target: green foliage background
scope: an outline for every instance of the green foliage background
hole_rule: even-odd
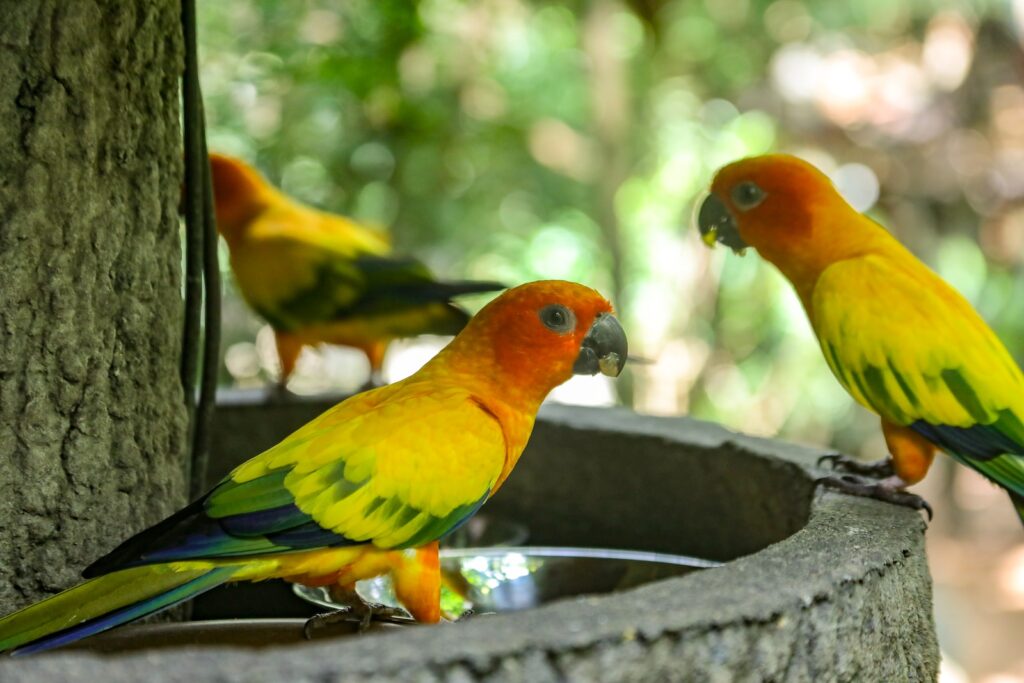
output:
[[[637,353],[658,361],[638,367],[618,387],[622,402],[652,413],[689,413],[750,431],[880,454],[873,418],[852,404],[831,378],[787,283],[752,254],[743,259],[703,248],[690,226],[692,206],[716,167],[741,156],[779,150],[802,153],[832,172],[860,163],[881,186],[870,211],[974,302],[1016,353],[1024,341],[1019,261],[1024,242],[1024,98],[1019,20],[1008,3],[760,0],[539,2],[511,0],[401,2],[396,0],[221,0],[201,4],[201,67],[210,125],[210,148],[247,158],[288,193],[309,203],[388,227],[401,252],[416,254],[443,276],[521,281],[562,277],[591,284],[615,300]],[[244,309],[229,285],[225,337],[228,355],[251,341],[261,324]],[[243,384],[267,375],[267,367],[238,362],[224,380]]]

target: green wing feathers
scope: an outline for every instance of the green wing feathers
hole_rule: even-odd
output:
[[[344,418],[349,401],[328,412],[275,447],[234,470],[231,485],[210,499],[213,513],[240,513],[234,491],[253,485],[261,497],[269,496],[261,483],[269,477],[278,477],[296,507],[326,532],[357,542],[368,542],[383,548],[414,547],[441,537],[470,516],[486,500],[505,466],[505,442],[501,426],[463,391],[426,392],[394,385],[356,396],[351,401],[373,403],[386,394],[389,408]]]

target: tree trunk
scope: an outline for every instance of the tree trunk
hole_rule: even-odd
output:
[[[128,535],[156,521],[185,501],[186,417],[178,368],[181,341],[180,252],[177,208],[181,164],[178,91],[182,59],[179,4],[174,0],[0,0],[0,253],[0,604],[3,612],[74,583],[81,569]]]

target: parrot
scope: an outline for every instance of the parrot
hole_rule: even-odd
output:
[[[505,289],[501,283],[474,281],[444,282],[436,280],[422,262],[393,255],[387,234],[342,217],[301,205],[270,185],[254,168],[236,158],[214,153],[209,155],[217,229],[228,245],[232,270],[243,299],[273,328],[280,365],[279,387],[284,388],[303,348],[324,343],[350,346],[365,352],[370,365],[371,385],[380,384],[385,351],[390,340],[424,334],[454,335],[465,326],[470,315],[450,301],[454,296]]]
[[[577,374],[618,376],[627,361],[627,338],[608,301],[593,289],[566,281],[536,281],[508,290],[489,302],[446,347],[409,378],[355,395],[334,406],[269,449],[241,464],[202,497],[150,528],[126,540],[82,572],[87,581],[0,619],[0,650],[26,654],[64,645],[166,608],[224,583],[279,578],[309,586],[337,586],[352,592],[355,581],[386,574],[392,577],[397,597],[416,621],[433,624],[440,620],[439,540],[468,520],[505,482],[528,442],[540,404],[552,389]]]
[[[881,225],[856,210],[842,197],[825,174],[806,161],[783,153],[742,159],[718,170],[696,215],[699,232],[709,248],[720,242],[740,254],[749,247],[775,266],[795,289],[828,365],[838,382],[857,402],[878,415],[889,456],[870,464],[834,453],[824,457],[844,476],[825,477],[820,482],[830,488],[924,510],[931,516],[931,506],[904,488],[923,479],[939,449],[1004,489],[1024,523],[1024,375],[1001,341],[963,296],[919,260]]]

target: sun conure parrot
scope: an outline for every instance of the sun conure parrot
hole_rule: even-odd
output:
[[[417,373],[397,383],[355,395],[326,412],[263,453],[242,464],[205,495],[172,516],[129,539],[85,570],[87,581],[0,620],[0,651],[30,652],[60,646],[166,608],[226,582],[279,578],[311,586],[351,586],[358,580],[390,572],[400,601],[419,622],[437,622],[441,616],[438,541],[466,521],[505,482],[528,441],[538,408],[549,392],[575,374],[619,375],[626,361],[627,339],[608,302],[594,290],[566,281],[541,281],[510,289],[484,307],[457,337]]]
[[[391,340],[423,334],[455,335],[465,326],[470,316],[451,302],[452,296],[503,289],[504,285],[492,282],[444,282],[436,280],[425,266],[414,259],[394,257],[387,235],[343,217],[304,206],[272,187],[257,171],[240,160],[212,153],[210,159],[218,230],[228,244],[232,269],[240,292],[250,306],[273,327],[281,367],[280,384],[284,386],[303,347],[326,343],[356,347],[368,356],[372,380],[379,384],[385,349]]]
[[[832,372],[852,397],[881,417],[881,426],[891,458],[871,465],[833,455],[839,469],[880,479],[849,476],[827,478],[824,483],[837,489],[930,510],[925,502],[902,489],[923,479],[938,448],[1005,489],[1024,521],[1024,376],[999,339],[960,294],[920,261],[879,224],[850,207],[823,173],[799,158],[780,154],[744,159],[719,169],[698,215],[699,230],[709,247],[718,241],[739,252],[750,246],[782,272],[795,288]]]

